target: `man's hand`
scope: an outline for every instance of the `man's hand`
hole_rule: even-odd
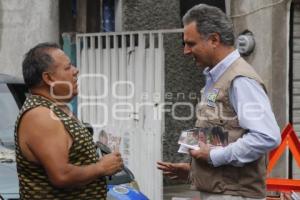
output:
[[[162,162],[158,161],[157,163],[157,167],[158,169],[163,171],[163,175],[165,175],[169,177],[171,179],[175,179],[187,180],[189,175],[190,168],[190,164],[188,163],[178,163]]]
[[[122,170],[123,168],[123,161],[119,152],[114,152],[103,156],[99,161],[99,166],[101,173],[102,176],[109,176],[114,174]]]
[[[198,150],[191,150],[189,151],[191,156],[195,158],[196,159],[201,159],[207,161],[208,161],[211,148],[212,147],[208,144],[202,143],[204,142],[199,141],[199,145],[200,149]]]

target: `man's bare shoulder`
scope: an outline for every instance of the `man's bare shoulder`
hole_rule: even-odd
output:
[[[24,121],[29,120],[32,122],[41,122],[45,120],[47,120],[54,121],[55,117],[55,115],[50,109],[45,107],[40,106],[35,108],[34,108],[30,110],[25,113],[24,114],[22,118]],[[55,121],[57,121],[56,119]]]
[[[60,163],[67,162],[68,158],[68,149],[72,146],[72,141],[71,136],[67,134],[64,126],[62,122],[52,113],[50,109],[43,107],[36,107],[26,112],[22,118],[18,130],[19,142],[21,150],[26,157],[30,160],[34,162],[41,163],[45,167],[49,167],[51,162],[56,163]],[[60,161],[52,161],[57,159]]]
[[[33,130],[34,132],[38,132],[42,130],[43,130],[43,132],[54,130],[58,130],[57,129],[62,127],[63,125],[61,121],[57,117],[50,109],[45,107],[40,106],[30,110],[25,113],[24,114],[20,122],[21,126],[28,130]]]

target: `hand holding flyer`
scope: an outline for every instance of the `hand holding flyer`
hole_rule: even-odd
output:
[[[179,148],[178,152],[183,153],[188,153],[188,150],[191,149],[197,150],[199,149],[198,142],[198,138],[199,138],[197,129],[189,129],[191,130],[186,130],[182,131],[179,139],[178,144],[180,144],[180,148]]]
[[[197,128],[185,130],[182,131],[178,141],[178,144],[180,144],[180,147],[178,151],[180,153],[184,153],[188,154],[190,149],[192,149],[196,150],[200,149],[199,143],[201,142],[207,144],[208,144],[213,148],[219,146],[227,146],[228,144],[228,132],[225,132],[222,127],[211,127],[209,128]]]
[[[189,148],[183,145],[180,145],[179,150],[178,148],[178,153],[182,153],[189,154],[189,150],[192,148]],[[197,150],[201,148],[199,147],[194,147],[193,149]]]

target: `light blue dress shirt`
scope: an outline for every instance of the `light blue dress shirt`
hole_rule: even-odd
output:
[[[261,85],[256,81],[247,77],[238,77],[234,79],[229,92],[230,102],[233,106],[235,111],[237,114],[239,123],[242,128],[249,130],[249,132],[235,142],[225,147],[221,147],[213,148],[210,152],[210,156],[213,166],[217,167],[223,165],[229,164],[240,167],[247,163],[254,161],[279,145],[281,141],[281,137],[280,130],[277,123],[268,98]],[[208,90],[220,77],[233,62],[241,56],[236,49],[210,70],[207,67],[203,72],[206,77],[206,83],[204,93],[206,96]]]

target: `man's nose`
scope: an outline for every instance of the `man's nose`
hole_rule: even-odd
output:
[[[184,55],[188,55],[191,54],[191,48],[186,45],[184,47]]]
[[[79,73],[79,69],[77,67],[73,66],[74,70],[74,74],[77,75]]]

